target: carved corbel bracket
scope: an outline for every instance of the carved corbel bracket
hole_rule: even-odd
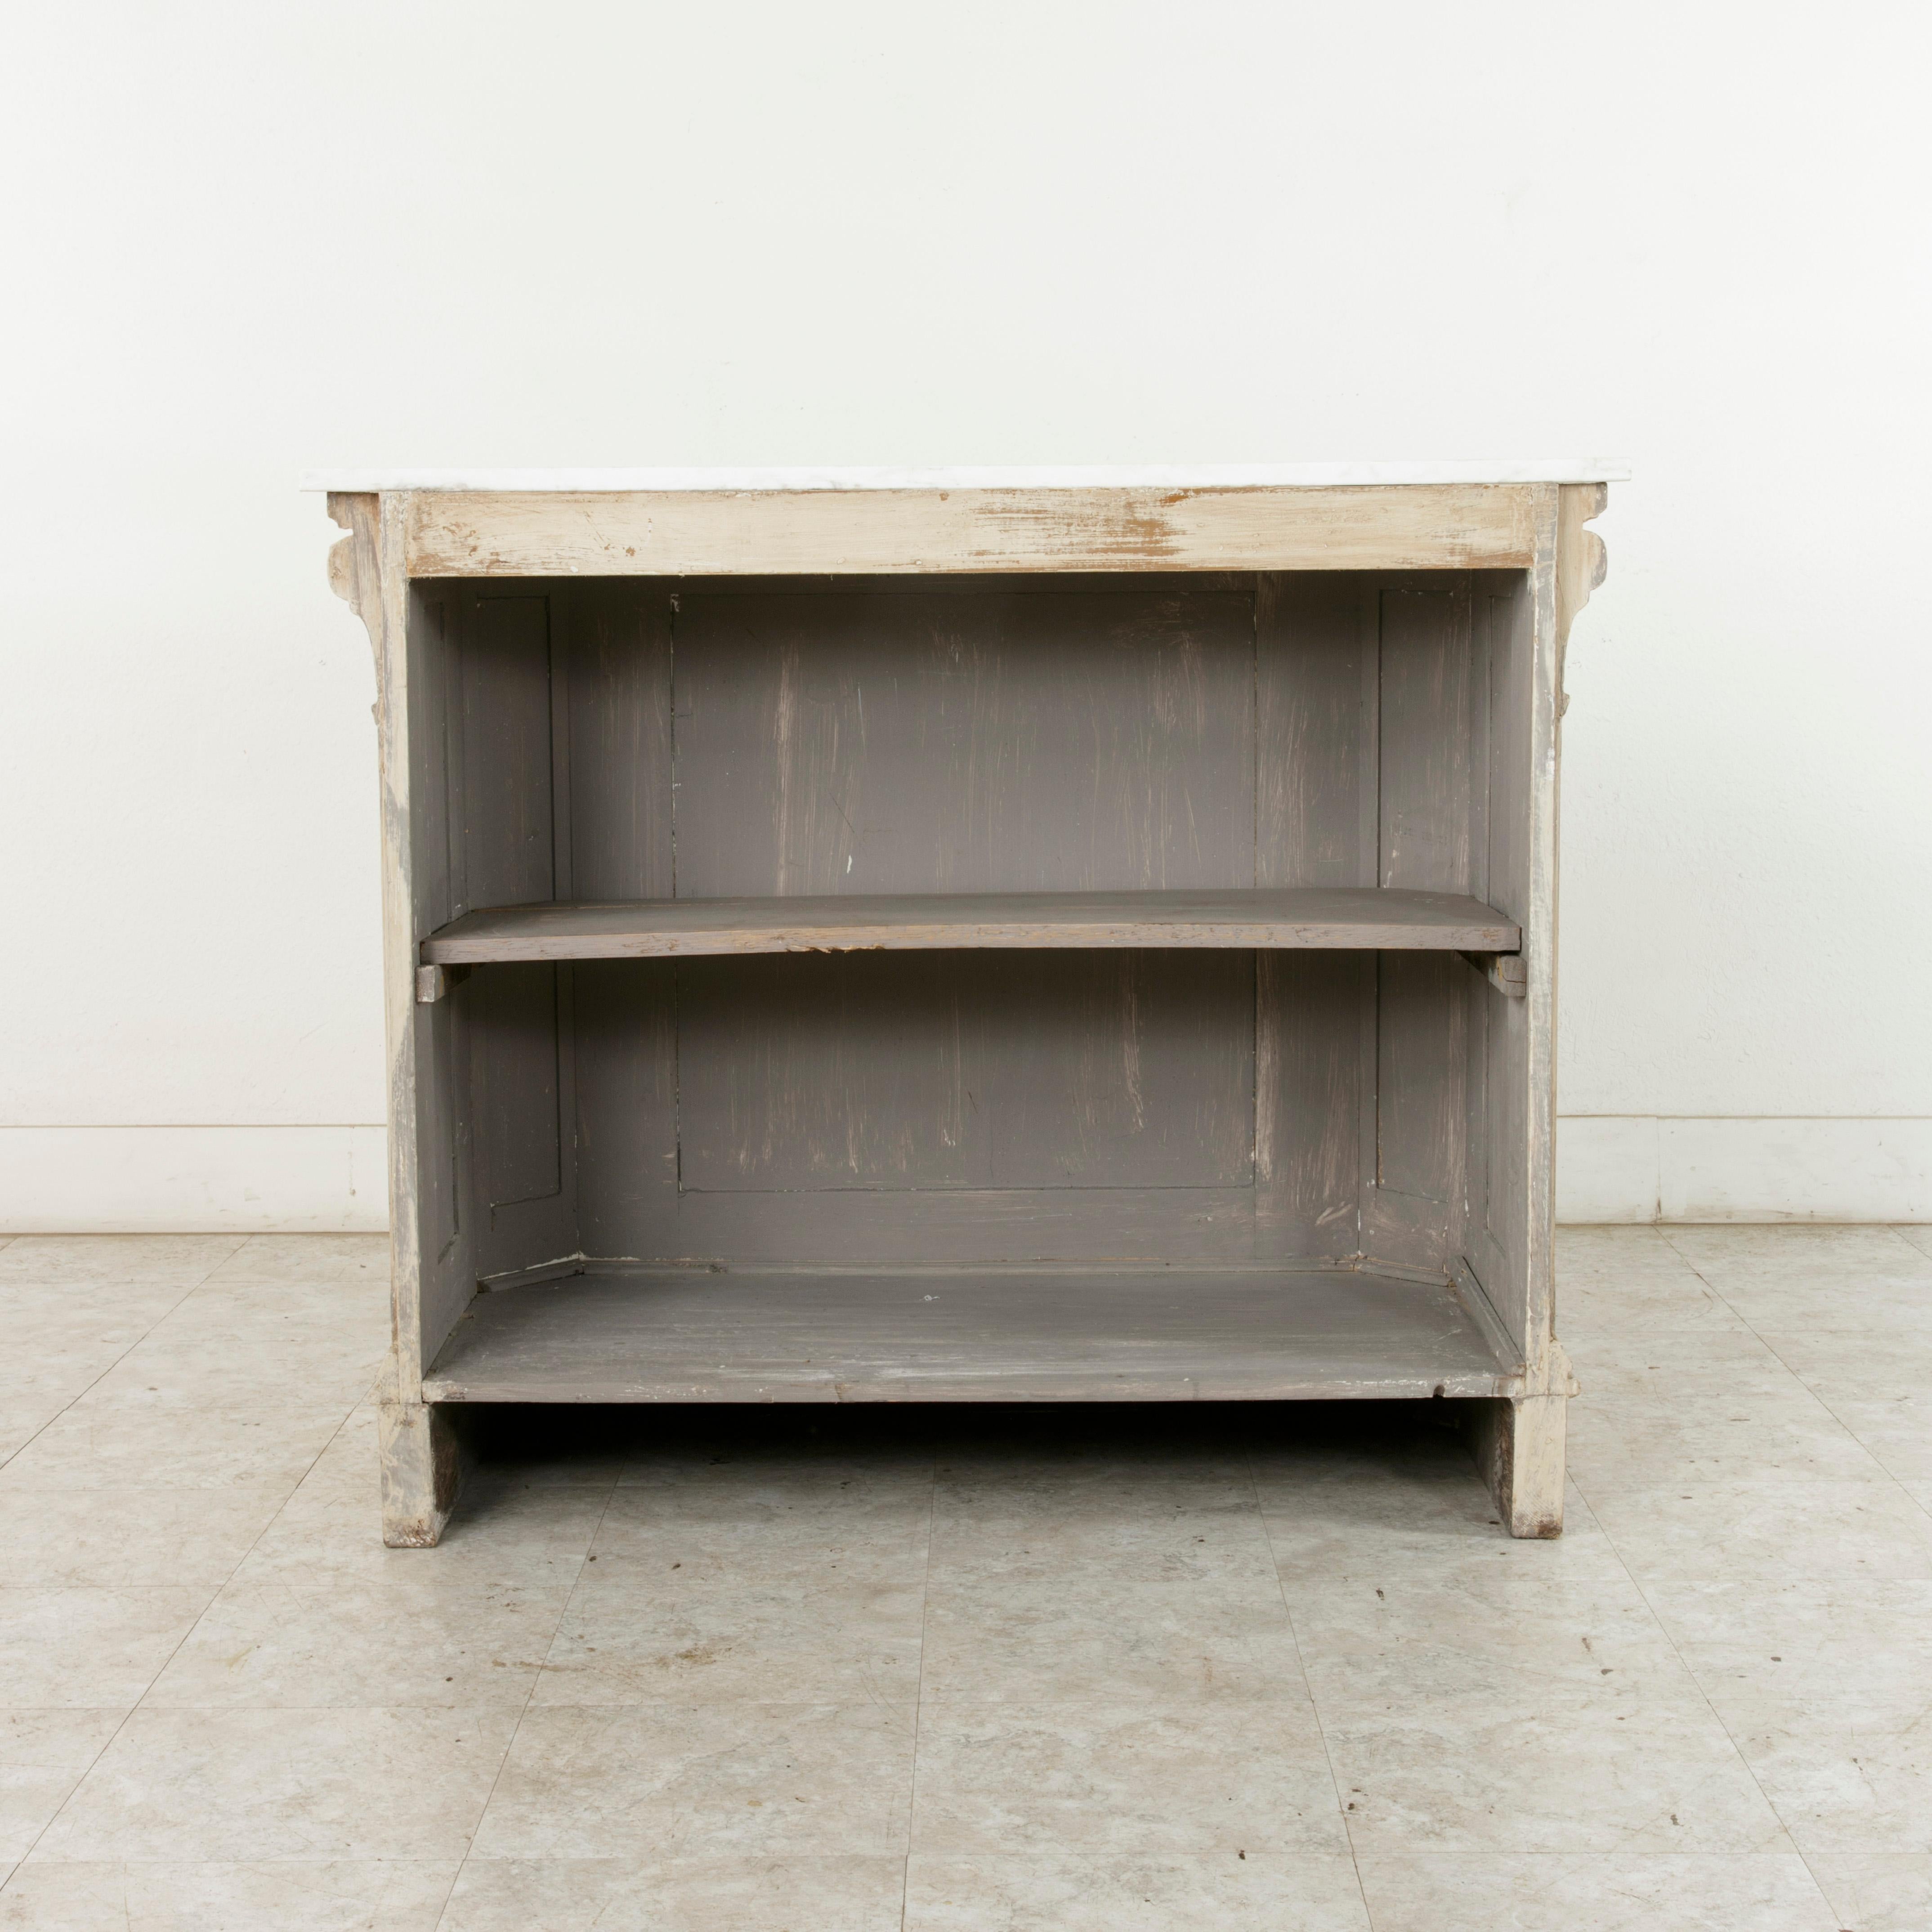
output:
[[[1599,483],[1562,486],[1559,492],[1556,580],[1557,604],[1556,643],[1558,674],[1558,718],[1568,710],[1568,698],[1562,686],[1562,672],[1572,622],[1607,575],[1607,553],[1603,538],[1585,526],[1608,506],[1608,485]]]
[[[1608,553],[1601,537],[1584,526],[1604,512],[1608,503],[1608,485],[1600,483],[1563,486],[1560,494],[1558,538],[1558,637],[1566,640],[1572,620],[1587,603],[1592,592],[1606,580]]]
[[[332,546],[327,562],[331,590],[349,604],[364,622],[376,659],[379,681],[381,668],[381,609],[379,541],[380,499],[376,495],[330,492],[326,500],[331,520],[350,533]]]

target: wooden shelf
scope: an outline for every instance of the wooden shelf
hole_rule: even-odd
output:
[[[1520,928],[1481,902],[1464,895],[1412,890],[1324,888],[703,898],[602,904],[549,903],[473,910],[441,928],[422,944],[421,960],[430,965],[831,950],[1145,947],[1460,950],[1508,954],[1520,949]]]
[[[1470,1312],[1448,1287],[1357,1271],[1016,1270],[891,1271],[628,1268],[505,1288],[476,1296],[423,1380],[428,1402],[657,1402],[1309,1399],[1508,1396],[1520,1392],[1521,1366],[1500,1361]]]

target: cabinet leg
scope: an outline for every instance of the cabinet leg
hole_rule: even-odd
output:
[[[1562,1534],[1565,1481],[1566,1395],[1539,1395],[1517,1399],[1483,1399],[1468,1402],[1465,1431],[1474,1457],[1510,1534],[1518,1538],[1552,1538]]]
[[[383,1539],[391,1547],[431,1547],[437,1543],[454,1507],[466,1465],[459,1420],[447,1406],[385,1401],[379,1404],[379,1439],[382,1480]]]

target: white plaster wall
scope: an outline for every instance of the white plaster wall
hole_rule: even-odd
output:
[[[14,19],[4,142],[4,687],[1,711],[0,1227],[368,1224],[368,1129],[382,1115],[372,676],[360,627],[323,586],[323,508],[292,488],[305,465],[1302,460],[1600,452],[1634,466],[1604,521],[1612,573],[1573,640],[1564,819],[1562,1174],[1566,1213],[1932,1213],[1932,608],[1918,590],[1928,518],[1926,9],[1430,4],[889,5],[85,4]]]

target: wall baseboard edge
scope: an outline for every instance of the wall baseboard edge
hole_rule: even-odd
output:
[[[1568,1116],[1558,1117],[1556,1172],[1557,1217],[1561,1223],[1678,1222],[1912,1222],[1932,1220],[1932,1118]]]

